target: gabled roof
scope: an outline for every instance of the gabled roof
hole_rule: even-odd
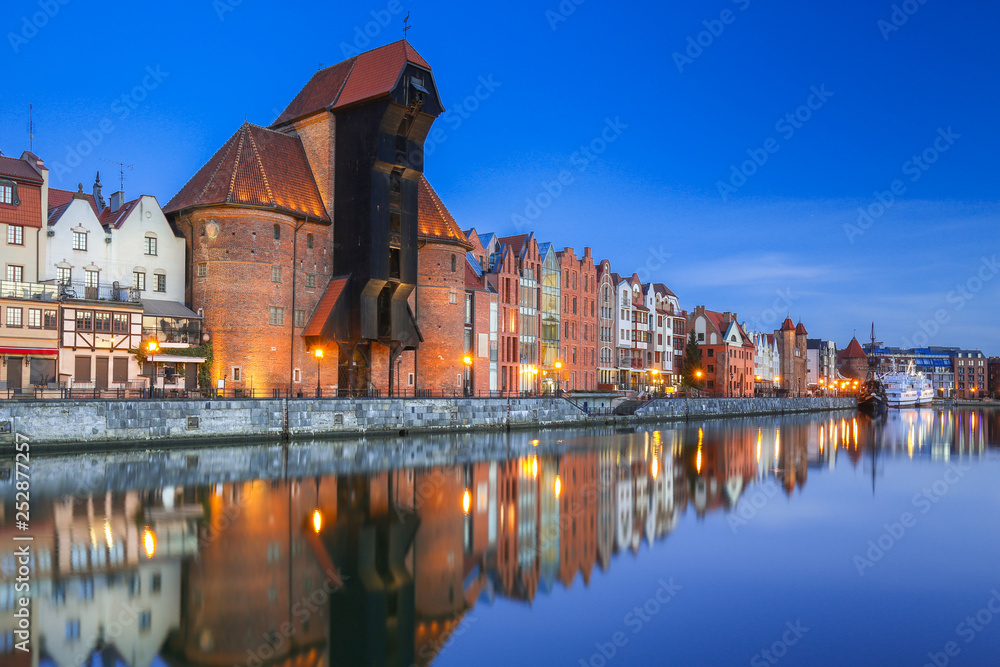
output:
[[[92,194],[82,193],[75,193],[71,191],[58,189],[49,187],[49,206],[50,224],[52,224],[51,217],[53,208],[62,206],[69,203],[74,199],[75,195],[82,194],[90,204],[95,214],[99,215],[96,203]]]
[[[526,240],[528,239],[529,234],[514,235],[516,236],[499,237],[497,241],[501,244],[510,246],[514,254],[519,256],[524,248]]]
[[[331,110],[390,93],[395,86],[405,66],[409,63],[430,71],[430,66],[413,48],[406,40],[401,40],[361,54],[316,72],[271,127],[281,125],[322,110]]]
[[[473,247],[437,194],[422,174],[418,184],[418,218],[417,225],[419,238],[437,240],[459,244],[467,248]]]
[[[0,176],[3,176],[40,183],[44,182],[42,176],[36,167],[25,160],[4,156],[0,156]]]
[[[187,208],[225,204],[240,205],[275,209],[325,222],[330,222],[300,139],[248,123],[244,124],[171,200],[163,209],[165,213],[173,213]]]
[[[118,230],[124,222],[135,209],[139,202],[139,197],[120,206],[118,210],[113,212],[110,206],[105,207],[98,219],[103,227],[112,227]]]

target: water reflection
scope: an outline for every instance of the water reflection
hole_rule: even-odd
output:
[[[518,433],[412,439],[405,452],[398,442],[298,443],[289,448],[273,447],[40,459],[33,464],[33,662],[11,652],[16,565],[12,549],[14,500],[10,477],[2,480],[0,623],[4,664],[77,666],[222,665],[428,665],[463,630],[463,619],[478,605],[493,605],[498,597],[530,604],[558,588],[589,587],[596,570],[609,571],[617,553],[638,554],[676,530],[687,513],[698,521],[715,512],[734,512],[750,488],[773,480],[790,499],[805,488],[811,475],[845,465],[865,470],[866,460],[889,456],[943,461],[980,456],[999,441],[1000,413],[982,409],[895,411],[879,422],[855,415],[728,420],[631,431]]]

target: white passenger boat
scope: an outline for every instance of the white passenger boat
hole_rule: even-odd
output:
[[[921,405],[928,405],[932,402],[934,395],[933,382],[922,373],[915,372],[912,360],[904,372],[897,371],[884,374],[881,379],[884,385],[888,404],[889,407],[900,408],[911,407]]]

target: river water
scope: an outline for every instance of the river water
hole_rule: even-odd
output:
[[[1000,410],[954,408],[895,411],[876,421],[852,412],[675,423],[622,430],[539,431],[223,447],[42,456],[32,458],[31,656],[15,651],[15,513],[10,467],[0,468],[3,513],[0,517],[0,664],[61,666],[318,665],[1000,665]]]

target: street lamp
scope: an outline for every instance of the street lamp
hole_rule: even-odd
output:
[[[146,351],[149,357],[152,358],[160,348],[158,342],[155,338],[151,338],[146,342],[145,347]],[[150,398],[152,398],[154,394],[157,375],[157,368],[155,360],[152,361],[153,367],[152,377],[150,379]]]
[[[464,382],[464,392],[466,396],[471,395],[471,369],[473,362],[473,358],[469,355],[463,356],[463,364],[465,365]]]
[[[317,363],[317,374],[316,397],[321,398],[321,363],[320,363],[324,356],[324,352],[322,348],[317,347],[314,351],[314,355]]]

